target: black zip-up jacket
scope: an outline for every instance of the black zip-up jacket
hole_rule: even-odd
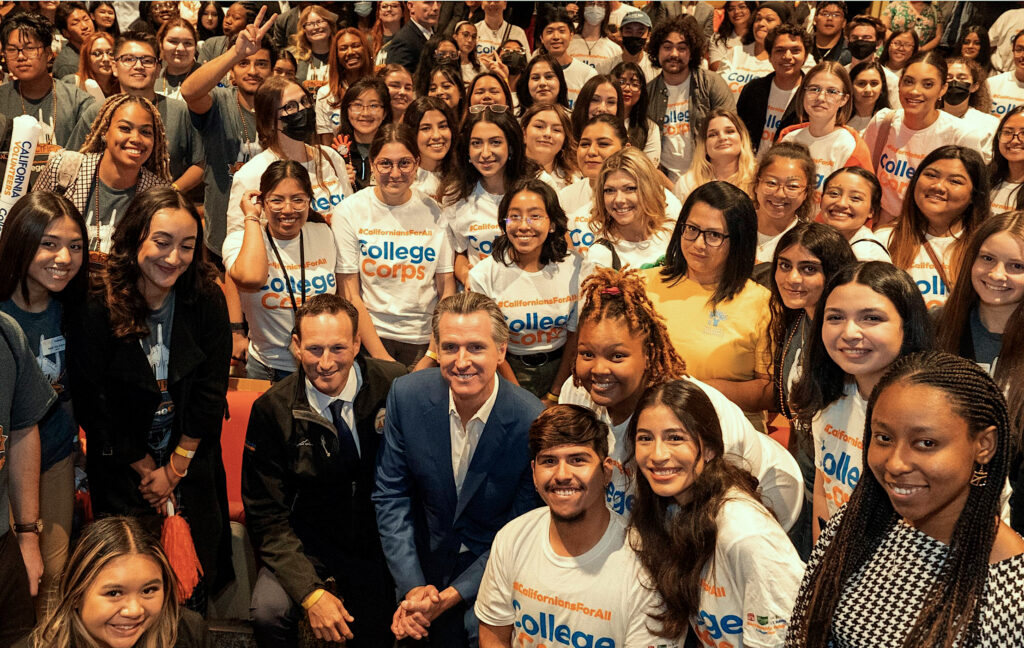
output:
[[[335,426],[311,407],[306,396],[305,377],[302,368],[269,389],[253,405],[247,430],[242,468],[242,495],[247,525],[255,550],[292,599],[299,604],[329,577],[359,569],[360,563],[384,561],[371,495],[374,479],[376,458],[384,426],[384,406],[393,380],[407,372],[401,364],[356,357],[364,381],[353,405],[360,446],[359,468],[353,473],[340,463]]]

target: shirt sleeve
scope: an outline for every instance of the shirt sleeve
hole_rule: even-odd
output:
[[[12,430],[20,430],[37,424],[44,416],[58,396],[54,391],[40,369],[35,357],[32,353],[25,335],[14,319],[0,312],[0,335],[9,348],[16,365],[16,379],[10,405],[10,425]]]
[[[334,134],[334,128],[329,117],[332,111],[330,105],[331,97],[329,92],[323,92],[323,88],[327,88],[330,86],[324,86],[321,90],[317,92],[315,103],[316,125],[316,130],[317,134]]]
[[[441,225],[443,231],[440,239],[437,263],[435,273],[440,274],[452,273],[454,269],[454,257],[455,253],[453,249],[452,242],[446,222],[442,218]]]
[[[474,611],[480,622],[493,626],[506,626],[514,623],[515,615],[512,603],[512,587],[503,562],[509,546],[505,533],[499,531],[494,540],[483,576],[478,590]]]
[[[244,234],[244,230],[233,232],[226,237],[222,246],[222,258],[225,267],[229,272],[236,260],[242,246]]]
[[[467,288],[469,291],[479,293],[493,298],[488,279],[487,267],[489,264],[485,261],[478,264],[471,268],[468,274],[468,283]]]
[[[338,260],[337,264],[338,272],[342,274],[355,274],[359,272],[360,244],[356,231],[356,227],[351,214],[350,203],[343,201],[338,216],[332,220],[331,227],[334,234],[338,252]]]
[[[804,568],[792,545],[781,529],[765,529],[763,533],[750,534],[740,539],[730,548],[728,559],[743,580],[742,618],[744,622],[743,631],[743,645],[753,648],[781,648],[784,644],[790,617],[799,588]],[[766,520],[764,524],[775,524],[773,520]]]
[[[458,207],[464,205],[466,201],[461,201],[454,206],[445,208],[447,212],[447,219],[449,233],[450,243],[455,253],[463,253],[467,251],[469,246],[467,236],[458,230],[456,215]]]

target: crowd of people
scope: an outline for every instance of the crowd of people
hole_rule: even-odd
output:
[[[255,642],[260,648],[331,642],[353,646],[780,647],[1024,646],[1024,449],[1024,3],[842,2],[437,2],[9,2],[0,4],[0,150],[9,151],[20,114],[41,126],[27,191],[0,221],[0,648],[206,646],[209,605],[235,577],[221,433],[231,375],[267,381],[249,416],[240,473],[245,526],[259,566],[249,606]],[[195,555],[191,582],[161,531],[173,515],[187,522]]]

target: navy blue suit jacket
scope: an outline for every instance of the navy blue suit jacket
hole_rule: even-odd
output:
[[[539,505],[533,485],[528,449],[528,428],[544,407],[533,394],[500,378],[497,397],[467,471],[460,497],[456,496],[452,465],[449,414],[449,388],[437,369],[427,369],[395,379],[387,400],[384,438],[378,457],[375,488],[373,494],[384,553],[401,597],[414,587],[433,583],[439,590],[452,585],[467,603],[476,595],[494,536],[509,520]],[[459,574],[454,572],[461,545],[465,545],[477,560]]]

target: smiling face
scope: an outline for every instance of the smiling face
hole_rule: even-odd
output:
[[[596,88],[589,105],[588,114],[588,118],[603,114],[616,115],[618,106],[618,95],[615,89],[611,84],[603,83]]]
[[[92,17],[94,22],[94,26],[98,29],[106,30],[112,27],[116,19],[116,14],[113,8],[109,5],[105,3],[96,6],[93,12]]]
[[[482,310],[467,314],[444,313],[439,320],[437,345],[441,375],[449,385],[456,402],[481,403],[487,399],[494,387],[497,367],[505,358],[506,344],[498,345],[492,337],[492,324],[489,315]]]
[[[555,520],[562,523],[580,522],[589,515],[601,515],[606,511],[605,498],[605,488],[611,479],[611,469],[607,461],[603,461],[592,447],[580,445],[561,445],[541,450],[532,462],[534,485]]]
[[[624,107],[627,112],[635,106],[639,100],[641,95],[641,89],[640,80],[637,74],[631,70],[625,70],[618,76]]]
[[[140,244],[137,254],[137,260],[140,276],[137,284],[143,295],[149,297],[155,295],[168,293],[193,260],[197,238],[198,226],[196,221],[188,211],[180,208],[166,208],[156,212],[151,219],[147,236]]]
[[[261,198],[266,209],[269,232],[275,239],[284,240],[291,240],[298,236],[307,219],[309,206],[311,198],[297,179],[288,177],[282,180]]]
[[[154,121],[150,112],[137,102],[129,102],[117,109],[112,116],[110,126],[106,134],[106,151],[118,167],[139,169],[148,159],[154,147],[155,135]]]
[[[346,33],[339,37],[337,44],[337,55],[339,63],[344,70],[349,73],[360,71],[365,57],[362,40],[353,34]]]
[[[838,76],[826,71],[822,71],[806,81],[803,103],[804,109],[811,120],[834,123],[838,112],[850,99],[846,92],[843,82]],[[836,95],[829,95],[830,91],[840,93]]]
[[[889,44],[889,66],[899,69],[912,56],[914,48],[914,41],[912,36],[908,33],[903,33],[892,39]]]
[[[546,167],[552,164],[555,157],[565,144],[565,132],[561,121],[554,110],[545,110],[535,114],[527,124],[524,133],[527,156],[542,166]]]
[[[631,331],[625,320],[618,318],[606,317],[599,320],[588,319],[580,324],[574,374],[596,404],[607,409],[615,425],[631,415],[645,384],[646,362],[643,336]]]
[[[614,153],[622,149],[626,143],[620,140],[613,127],[606,123],[598,122],[584,128],[577,150],[577,163],[584,176],[590,179],[595,179],[605,159]]]
[[[530,95],[536,103],[555,103],[560,87],[557,75],[551,68],[547,62],[541,61],[534,65],[529,73],[528,82],[528,90]]]
[[[1024,77],[1024,36],[1019,36],[1013,43],[1012,53],[1016,74],[1018,80]]]
[[[962,218],[971,206],[971,198],[973,190],[973,184],[963,163],[957,159],[935,160],[923,170],[918,171],[917,181],[914,192],[914,200],[926,219],[938,229],[944,231],[952,223]]]
[[[702,450],[699,435],[688,430],[671,409],[663,404],[657,403],[638,412],[635,442],[635,459],[640,472],[650,485],[653,492],[658,496],[674,498],[680,505],[688,504],[692,497],[692,487],[704,469],[706,462],[713,458],[710,451]]]
[[[487,179],[503,173],[509,154],[507,138],[501,128],[495,124],[487,122],[479,122],[473,127],[469,141],[469,155],[470,161],[483,178]]]
[[[360,349],[360,340],[353,330],[352,322],[345,312],[337,312],[304,317],[300,320],[301,338],[293,334],[292,339],[299,353],[299,360],[305,375],[317,390],[329,396],[338,396],[346,384],[353,364]]]
[[[521,191],[512,197],[509,204],[504,230],[517,254],[517,264],[521,267],[527,268],[539,263],[544,243],[550,233],[554,231],[554,224],[550,221],[542,195],[529,191]]]
[[[62,291],[82,267],[84,242],[83,232],[70,216],[62,216],[53,220],[46,226],[35,255],[27,270],[25,281],[31,299],[34,304],[37,297]]]
[[[699,235],[691,242],[681,235],[680,240],[681,251],[687,264],[687,273],[703,284],[717,283],[723,272],[730,248],[730,240],[726,237],[719,247],[707,246],[705,235]],[[696,202],[692,207],[684,223],[705,231],[712,231],[727,236],[728,230],[724,213],[704,202]]]
[[[442,161],[450,149],[452,141],[452,131],[446,117],[442,112],[435,110],[428,110],[423,116],[420,122],[417,133],[417,143],[421,158],[437,162]]]
[[[377,91],[373,88],[362,91],[348,107],[348,116],[349,122],[356,133],[365,137],[372,137],[376,133],[384,118],[384,102],[391,97],[380,97]],[[288,90],[302,91],[301,86],[291,86]],[[283,100],[282,105],[288,102]]]
[[[982,244],[971,268],[971,282],[981,302],[991,306],[1014,306],[1024,300],[1024,241],[1007,231],[1002,231],[989,236]]]
[[[388,88],[393,113],[402,114],[408,107],[415,97],[412,79],[408,72],[403,69],[402,70],[391,72],[385,77],[385,82]]]
[[[325,16],[321,15],[318,11],[314,10],[309,13],[305,20],[299,27],[300,31],[305,35],[307,41],[312,45],[320,44],[328,40],[331,36],[331,26]]]
[[[373,172],[376,183],[376,187],[384,201],[390,204],[397,204],[404,203],[407,199],[411,185],[416,176],[416,170],[418,161],[415,154],[407,149],[405,145],[397,142],[389,142],[383,146],[372,161]]]
[[[825,223],[834,227],[848,240],[865,225],[872,212],[871,202],[872,186],[867,180],[855,174],[846,172],[838,175],[825,186],[820,204]]]
[[[153,558],[136,554],[126,554],[113,559],[100,571],[86,589],[78,613],[85,629],[101,648],[131,648],[157,620],[164,604],[165,590],[160,566]]]
[[[828,354],[844,372],[855,377],[859,384],[874,385],[893,361],[898,357],[903,343],[903,320],[891,301],[868,286],[858,283],[848,283],[835,288],[826,299],[822,325],[822,340]]]
[[[157,53],[148,44],[136,41],[126,41],[117,51],[115,57],[119,59],[127,55],[143,58],[153,58],[154,65],[146,68],[140,59],[129,66],[119,60],[114,65],[113,70],[123,91],[128,92],[146,92],[153,89],[157,78],[161,72],[161,68],[157,59]]]
[[[976,59],[980,52],[981,43],[977,34],[972,32],[965,35],[961,45],[961,55],[966,58],[971,59]]]
[[[636,235],[642,235],[644,228],[644,216],[641,210],[637,181],[629,172],[618,170],[611,173],[605,178],[602,197],[606,211],[614,221],[615,229],[629,240],[635,240]]]
[[[678,32],[670,32],[663,40],[658,50],[658,56],[659,62],[664,72],[670,75],[680,75],[688,69],[691,57],[691,51],[686,37]]]
[[[105,78],[112,74],[113,68],[113,49],[114,45],[111,39],[105,37],[94,40],[89,52],[91,69],[94,75]]]
[[[987,464],[995,453],[996,439],[994,428],[989,428],[972,436],[967,422],[950,405],[949,395],[935,387],[898,382],[886,388],[879,396],[872,412],[870,444],[867,455],[867,463],[875,478],[886,492],[895,510],[914,527],[940,540],[947,541],[966,503],[971,488],[970,480],[976,463]]]
[[[777,76],[785,78],[791,78],[798,77],[801,73],[801,69],[806,59],[807,52],[803,42],[800,38],[787,34],[781,34],[776,37],[769,55],[770,62]]]
[[[759,8],[755,15],[752,29],[756,43],[763,45],[765,37],[770,30],[782,23],[781,19],[777,13],[773,10],[768,8]]]
[[[544,47],[553,57],[558,58],[565,54],[572,37],[571,27],[563,22],[546,24],[541,35],[541,41]]]
[[[881,74],[876,69],[868,69],[861,72],[853,81],[854,101],[864,106],[873,107],[881,94],[882,88],[882,83]]]
[[[1024,136],[1016,137],[1008,141],[1004,140],[997,135],[998,147],[1001,154],[1009,163],[1020,163],[1024,162]],[[1001,129],[1011,132],[1021,131],[1024,130],[1024,113],[1018,113],[1008,118],[1003,125]]]
[[[190,31],[183,27],[174,27],[168,31],[161,43],[162,49],[161,55],[163,60],[170,67],[175,69],[188,68],[195,62],[196,50],[196,43]]]
[[[449,107],[453,109],[457,108],[459,101],[459,94],[456,85],[446,76],[442,72],[438,71],[433,74],[428,91],[428,96],[439,98],[446,103]]]
[[[783,226],[796,218],[796,214],[806,197],[808,182],[800,161],[792,158],[777,156],[763,169],[755,188],[755,196],[757,200],[759,223],[763,219],[774,227]]]
[[[507,105],[507,101],[501,85],[495,78],[488,76],[480,76],[477,79],[469,99],[469,106],[480,105]]]
[[[231,76],[235,84],[241,92],[252,95],[258,90],[263,81],[271,75],[273,68],[269,49],[263,48],[254,54],[239,61],[232,67]]]
[[[713,162],[723,162],[738,159],[742,151],[742,138],[738,129],[730,118],[718,116],[708,121],[705,146],[708,158]]]
[[[787,309],[804,310],[811,315],[824,290],[825,280],[821,260],[802,245],[796,244],[780,251],[775,269],[774,278],[783,302]]]

